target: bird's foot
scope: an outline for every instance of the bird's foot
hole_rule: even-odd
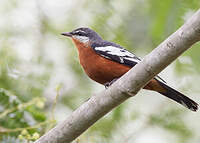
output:
[[[83,102],[86,102],[90,100],[90,99],[89,97],[88,99]]]
[[[112,81],[108,82],[107,81],[104,85],[106,89],[110,86],[116,81],[117,81],[118,78],[113,79]]]

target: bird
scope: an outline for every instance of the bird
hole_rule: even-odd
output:
[[[93,80],[103,85],[107,88],[111,85],[118,79],[122,76],[138,63],[142,60],[134,54],[135,53],[130,52],[118,44],[104,40],[100,35],[91,29],[86,27],[81,27],[69,32],[64,32],[60,34],[71,38],[75,45],[78,50],[79,60],[82,67],[87,75]],[[192,111],[198,111],[198,104],[194,101],[178,91],[167,85],[163,79],[157,76],[149,81],[147,85],[143,87],[143,89],[155,91],[171,99],[184,106]]]

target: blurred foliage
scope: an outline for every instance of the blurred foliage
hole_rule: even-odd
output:
[[[2,142],[11,142],[10,140],[16,139],[18,137],[20,132],[21,132],[25,135],[23,132],[26,131],[27,138],[28,140],[32,140],[36,136],[37,132],[44,132],[44,128],[40,127],[41,123],[46,121],[46,118],[44,112],[43,113],[41,109],[44,107],[44,99],[40,98],[35,98],[25,103],[21,100],[15,95],[6,90],[1,88],[0,91],[0,109],[1,107],[0,116],[0,134],[2,134],[1,138]],[[12,135],[12,138],[8,137]],[[28,131],[25,130],[28,129]],[[32,135],[33,137],[30,136]]]
[[[184,143],[189,141],[187,140],[192,137],[193,133],[192,132],[187,126],[182,119],[183,117],[184,119],[184,113],[179,110],[168,110],[170,111],[166,111],[158,115],[151,115],[149,121],[150,124],[155,125],[162,127],[167,130],[175,134],[177,134],[179,137],[180,142]]]
[[[42,1],[26,0],[1,0],[0,3],[0,100],[0,142],[7,143],[29,142],[33,141],[46,132],[55,125],[55,120],[59,121],[76,109],[93,94],[104,88],[96,84],[87,77],[80,66],[77,56],[77,52],[71,41],[65,39],[65,37],[60,36],[60,32],[70,31],[78,27],[90,27],[100,34],[104,39],[115,42],[142,57],[147,54],[183,24],[200,6],[200,0],[168,0],[164,1],[154,0],[126,0],[122,1],[100,0],[91,1],[87,0],[77,1],[79,0]],[[176,138],[176,143],[198,142],[200,138],[199,133],[200,125],[195,123],[200,119],[199,114],[195,115],[188,112],[184,112],[188,109],[179,108],[175,105],[165,109],[165,108],[159,100],[153,105],[155,97],[152,95],[150,100],[146,100],[147,97],[135,97],[134,102],[128,101],[118,107],[99,121],[75,141],[80,143],[89,142],[95,143],[100,142],[137,142],[139,131],[145,132],[147,127],[153,130],[155,125],[165,132]],[[179,58],[172,67],[175,76],[171,78],[173,82],[182,81],[180,78],[189,77],[183,88],[180,84],[179,88],[189,90],[190,94],[194,95],[199,89],[197,81],[200,70],[199,44],[196,44]],[[142,116],[148,114],[145,118],[149,122],[143,122]],[[154,105],[157,110],[149,109]],[[191,126],[189,121],[194,120]],[[162,136],[159,132],[157,136]],[[138,124],[142,124],[141,128]]]

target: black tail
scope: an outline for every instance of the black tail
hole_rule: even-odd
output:
[[[167,90],[167,92],[163,93],[160,92],[161,94],[179,103],[189,109],[193,111],[197,111],[198,109],[198,104],[192,100],[181,93],[172,88],[161,82],[157,80],[160,84],[161,86]]]

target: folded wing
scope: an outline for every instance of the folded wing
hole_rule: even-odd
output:
[[[106,42],[108,41],[104,42],[100,44],[96,43],[92,44],[92,47],[96,53],[103,57],[106,57],[104,58],[110,59],[121,64],[125,64],[124,65],[132,67],[136,65],[137,63],[141,61],[137,56],[130,52],[118,45],[114,43],[110,42]]]

